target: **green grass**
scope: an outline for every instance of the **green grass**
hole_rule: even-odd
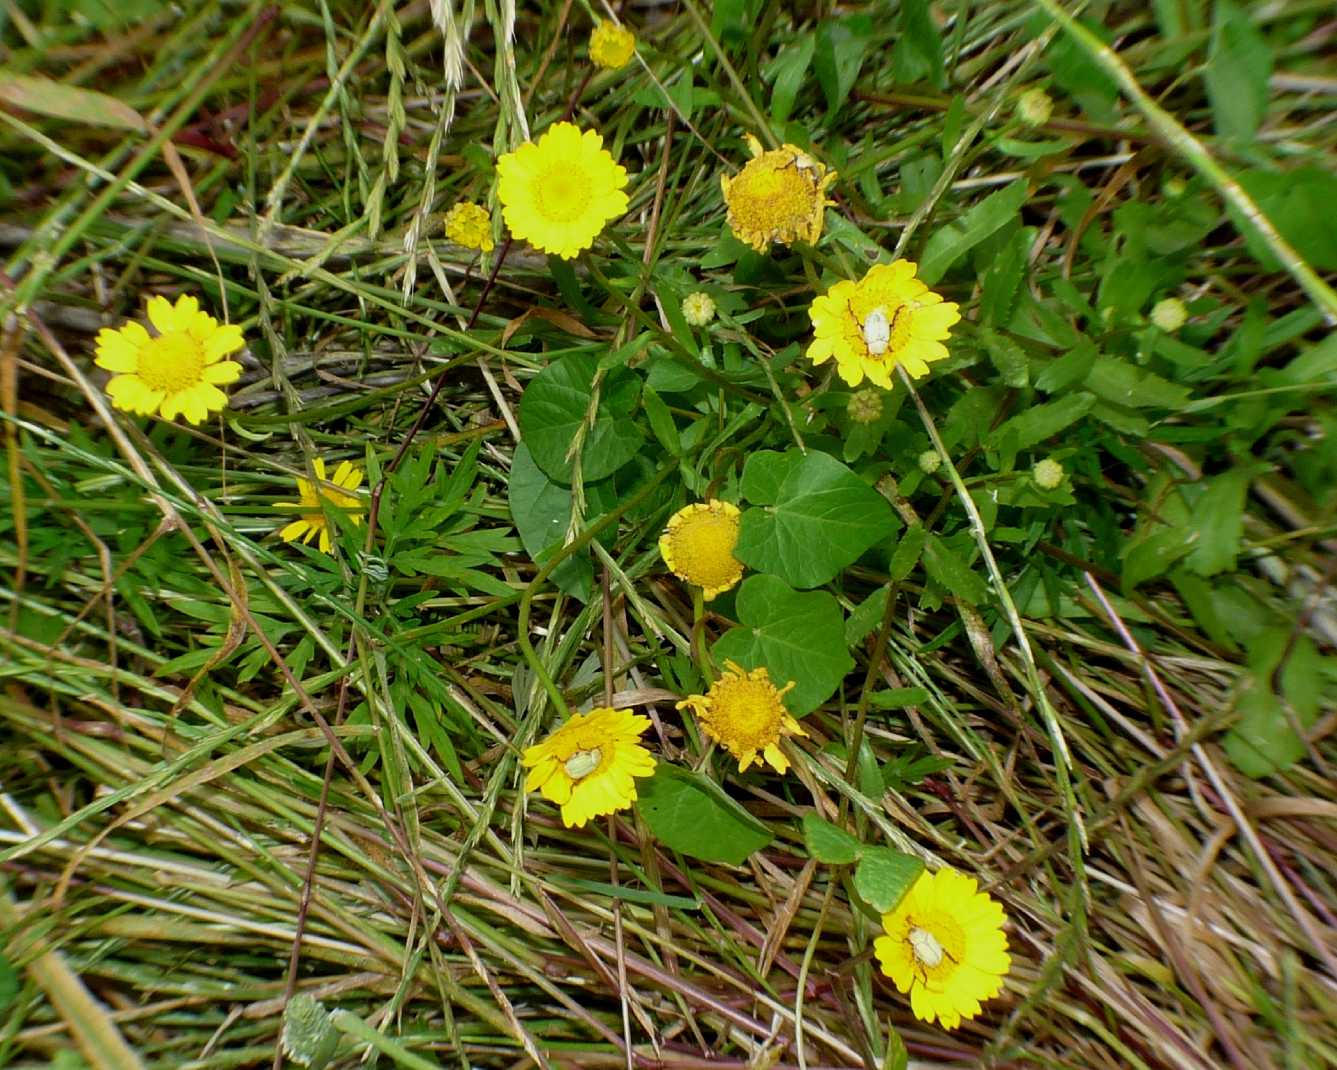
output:
[[[1334,851],[1337,616],[1330,591],[1337,538],[1332,111],[1337,99],[1324,3],[854,4],[680,3],[622,9],[640,44],[631,67],[590,74],[588,4],[430,4],[0,1],[0,920],[0,1067],[275,1067],[284,1007],[296,991],[323,1002],[335,1066],[600,1067],[999,1065],[1054,1068],[1317,1067],[1337,1062]],[[1013,967],[1002,995],[955,1033],[919,1022],[877,966],[866,870],[811,857],[818,817],[862,843],[965,870],[1005,905]],[[831,579],[797,597],[778,579],[703,603],[663,568],[656,541],[673,508],[713,495],[743,504],[757,529],[810,507],[766,501],[762,487],[796,447],[849,470],[841,520],[864,508],[884,529],[857,546],[833,526],[760,570],[780,577],[853,547]],[[482,260],[443,238],[440,215],[460,198],[494,209],[495,156],[568,114],[628,167],[630,210],[571,264],[503,240]],[[720,786],[696,789],[713,845],[635,809],[575,831],[522,786],[518,753],[572,710],[611,703],[651,715],[656,755]],[[845,384],[805,358],[812,298],[901,254],[963,311],[946,362],[887,393],[872,425],[852,421]],[[222,417],[196,428],[114,412],[92,359],[96,330],[142,317],[145,297],[183,291],[245,330],[245,370]],[[788,775],[738,770],[676,706],[739,644],[788,661],[818,697]],[[840,172],[820,243],[754,255],[728,233],[718,179],[746,162],[744,134],[801,145]],[[374,532],[340,518],[335,556],[278,540],[295,483],[316,456],[363,465],[379,505]],[[590,367],[568,418],[572,471],[556,479],[552,425],[532,407],[557,371]],[[704,288],[721,310],[709,328],[687,327],[680,300]],[[1042,126],[1021,123],[1016,98],[1039,86],[1055,104]],[[837,614],[843,627],[811,635],[780,610]],[[1190,319],[1167,334],[1150,311],[1173,296]],[[1048,457],[1065,468],[1059,488],[1037,487],[1031,469]],[[761,842],[739,865],[699,857]]]

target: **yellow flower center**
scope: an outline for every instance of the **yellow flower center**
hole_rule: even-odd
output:
[[[785,710],[773,685],[767,680],[755,680],[744,677],[723,676],[711,690],[710,725],[721,740],[726,741],[732,751],[762,749],[777,742]]]
[[[747,230],[769,231],[783,228],[808,219],[821,195],[809,174],[794,164],[781,162],[770,153],[749,163],[732,184],[730,206],[740,225]]]
[[[731,586],[738,576],[740,566],[732,554],[740,532],[738,517],[723,511],[698,510],[669,532],[672,569],[689,582],[708,589]]]
[[[596,747],[585,750],[578,750],[565,760],[563,767],[568,776],[574,781],[579,781],[592,773],[599,767],[602,757],[601,749]]]
[[[137,372],[140,379],[152,389],[169,394],[189,389],[201,381],[205,363],[204,347],[187,331],[172,331],[152,339],[139,350]]]
[[[951,973],[965,958],[965,931],[953,915],[939,911],[918,914],[910,916],[904,939],[926,982]]]
[[[570,223],[581,217],[588,207],[591,199],[592,188],[589,175],[579,167],[562,166],[549,168],[540,174],[535,184],[535,198],[539,212],[547,221],[555,223]]]

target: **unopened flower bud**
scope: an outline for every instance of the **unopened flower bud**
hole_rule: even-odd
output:
[[[1036,88],[1028,91],[1021,95],[1016,104],[1016,113],[1021,122],[1029,126],[1036,127],[1047,123],[1052,115],[1053,101],[1043,89]]]
[[[940,467],[942,462],[942,458],[936,450],[931,449],[925,451],[918,456],[918,465],[922,472],[928,475],[935,473]]]
[[[882,417],[883,409],[882,392],[875,388],[867,388],[851,394],[847,404],[847,413],[854,422],[860,424],[872,424]]]
[[[1065,471],[1061,464],[1049,457],[1037,463],[1033,468],[1032,475],[1037,486],[1044,490],[1054,490],[1064,481]]]
[[[716,306],[710,295],[704,292],[694,292],[686,297],[682,303],[682,313],[688,324],[695,327],[701,327],[707,325],[715,318]]]
[[[1183,326],[1188,318],[1187,308],[1180,299],[1171,297],[1159,301],[1153,308],[1150,315],[1151,322],[1157,327],[1168,333],[1173,333]]]

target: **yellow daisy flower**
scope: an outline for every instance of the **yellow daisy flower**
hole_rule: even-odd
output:
[[[875,939],[874,949],[883,973],[890,977],[900,992],[910,994],[912,1012],[919,1019],[930,1023],[937,1019],[945,1029],[955,1029],[963,1019],[979,1015],[982,1001],[998,995],[1011,963],[1003,930],[1005,916],[1001,905],[987,894],[977,891],[977,880],[949,868],[922,874],[900,904],[881,919],[886,935]]]
[[[497,160],[499,178],[498,193],[506,223],[514,235],[541,250],[568,259],[589,248],[606,223],[627,211],[627,173],[603,147],[602,137],[594,131],[582,131],[570,122],[557,122],[536,142],[527,142]]]
[[[627,64],[635,53],[636,37],[628,28],[609,21],[600,21],[595,27],[591,35],[589,45],[589,54],[591,62],[598,67],[609,70],[619,69]]]
[[[875,264],[859,282],[842,281],[813,301],[809,311],[815,334],[806,354],[817,365],[835,357],[840,378],[853,387],[866,379],[885,389],[892,387],[891,374],[898,363],[914,378],[927,374],[929,364],[949,355],[943,343],[961,317],[956,303],[946,302],[916,277],[917,265],[904,259],[888,264]]]
[[[95,364],[114,373],[105,389],[115,408],[141,414],[159,413],[163,419],[172,420],[179,414],[192,424],[203,422],[209,413],[226,408],[228,396],[218,387],[235,381],[242,371],[240,363],[222,358],[244,346],[240,327],[220,324],[215,318],[201,310],[196,297],[182,295],[173,304],[160,295],[147,300],[147,316],[157,335],[151,336],[142,324],[130,321],[119,328],[104,328],[97,334]]]
[[[795,686],[792,681],[777,690],[764,666],[748,672],[732,661],[726,661],[725,671],[704,696],[693,695],[676,704],[678,709],[691,708],[709,737],[723,745],[739,762],[739,771],[744,772],[757,759],[758,751],[778,773],[785,773],[790,765],[778,744],[782,737],[793,735],[806,737],[806,733],[783,705],[783,695]]]
[[[494,243],[491,232],[491,218],[486,209],[474,203],[462,201],[454,205],[444,217],[445,232],[448,239],[466,248],[483,252],[493,251]]]
[[[686,506],[671,517],[659,541],[661,555],[671,571],[685,582],[704,588],[704,599],[708,601],[739,583],[744,566],[732,555],[739,536],[740,512],[732,503],[715,500]]]
[[[629,709],[598,708],[589,712],[575,714],[541,742],[526,749],[520,761],[529,772],[525,782],[525,791],[540,789],[545,798],[560,806],[565,827],[581,827],[593,818],[625,809],[638,798],[634,778],[652,775],[656,760],[640,743],[640,737],[651,724],[649,718],[633,714]]]
[[[746,137],[753,157],[736,177],[721,176],[721,186],[728,213],[729,226],[738,238],[759,252],[765,252],[773,242],[791,243],[799,238],[813,244],[821,235],[827,190],[838,175],[798,147],[787,143],[776,149],[763,152],[760,142],[750,134]]]
[[[333,545],[322,499],[332,507],[347,512],[354,525],[361,525],[365,508],[361,500],[352,494],[361,484],[364,472],[347,461],[340,462],[331,479],[327,479],[324,459],[317,457],[312,461],[317,483],[301,477],[296,479],[301,501],[278,503],[279,508],[300,509],[303,514],[282,528],[278,534],[287,543],[300,538],[307,544],[314,534],[319,534],[319,549],[326,553],[332,552]]]

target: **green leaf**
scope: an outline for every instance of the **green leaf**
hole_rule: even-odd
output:
[[[882,1070],[909,1070],[909,1052],[899,1032],[893,1027],[888,1027],[886,1043],[886,1051],[883,1061]]]
[[[671,456],[678,456],[681,452],[681,443],[673,417],[668,407],[654,390],[646,386],[642,392],[642,403],[652,430],[657,440]]]
[[[891,557],[888,570],[891,580],[897,581],[905,579],[918,563],[926,543],[927,531],[922,525],[916,524],[906,529]]]
[[[1243,532],[1243,512],[1249,483],[1256,470],[1241,466],[1211,479],[1190,513],[1189,525],[1198,540],[1184,561],[1186,567],[1196,574],[1206,577],[1234,570]]]
[[[935,535],[928,535],[924,557],[925,569],[929,576],[948,590],[952,595],[972,605],[979,605],[987,602],[989,593],[986,581],[972,570],[946,543]]]
[[[931,15],[928,0],[901,0],[901,32],[893,52],[893,69],[897,85],[910,85],[925,78],[939,90],[946,88],[942,40],[941,35]]]
[[[992,448],[999,448],[1010,436],[1012,447],[1017,450],[1027,449],[1051,437],[1083,417],[1097,401],[1095,395],[1081,392],[1066,396],[1055,401],[1031,407],[1006,421],[991,434],[989,441]]]
[[[1276,228],[1304,259],[1320,271],[1337,271],[1337,228],[1332,227],[1332,207],[1337,201],[1337,176],[1325,168],[1311,165],[1288,171],[1252,170],[1242,172],[1238,177],[1241,184]],[[1252,226],[1227,201],[1227,210],[1233,224],[1242,235],[1252,256],[1269,271],[1280,271],[1281,264]]]
[[[924,703],[929,699],[929,692],[921,687],[904,687],[873,692],[869,697],[870,705],[878,709],[898,709]]]
[[[1186,527],[1176,526],[1160,530],[1154,534],[1128,544],[1123,554],[1123,568],[1121,580],[1124,591],[1130,591],[1139,584],[1162,575],[1193,548],[1192,534]]]
[[[1035,238],[1035,228],[1024,227],[1017,230],[993,259],[981,279],[980,315],[983,323],[996,327],[1004,327],[1011,321],[1027,267],[1029,250]]]
[[[835,598],[826,592],[796,592],[774,575],[759,574],[747,578],[739,588],[736,603],[740,626],[730,629],[714,645],[711,652],[717,662],[731,660],[748,670],[764,666],[778,687],[792,681],[796,685],[784,698],[791,711],[800,716],[814,710],[834,692],[855,665],[844,643],[842,614]]]
[[[865,847],[854,874],[854,887],[861,898],[881,914],[895,909],[925,869],[923,862],[908,854],[887,847]]]
[[[935,285],[959,258],[1016,218],[1027,197],[1028,189],[1026,180],[1020,179],[1003,189],[992,194],[972,207],[958,220],[936,229],[926,242],[919,266],[918,277],[929,286]]]
[[[982,327],[979,332],[979,336],[992,362],[999,373],[1004,384],[1013,388],[1025,388],[1028,384],[1028,360],[1025,351],[1014,340],[987,327]]]
[[[528,445],[522,442],[515,449],[507,490],[510,511],[525,550],[534,561],[541,563],[549,554],[562,545],[571,519],[571,491],[549,479],[536,465]],[[593,566],[587,554],[580,553],[562,562],[552,574],[552,580],[561,590],[585,601],[589,599],[592,588]]]
[[[771,115],[776,122],[783,123],[789,118],[797,95],[805,80],[815,52],[816,40],[812,33],[803,35],[782,50],[767,68],[766,77],[772,82],[771,97]]]
[[[858,858],[862,845],[858,839],[844,830],[809,811],[803,818],[804,842],[811,857],[822,863],[837,865],[851,864]]]
[[[892,532],[894,523],[889,503],[843,464],[823,452],[810,452],[791,467],[777,491],[773,507],[747,509],[743,514],[735,556],[749,567],[779,576],[796,588],[811,588],[827,583],[872,545]],[[765,493],[769,493],[775,460],[761,461],[767,474]],[[744,482],[749,470],[760,455],[753,456],[744,467]]]
[[[873,21],[868,15],[856,14],[841,19],[827,18],[820,23],[817,33],[814,60],[814,71],[826,97],[829,115],[834,115],[847,98],[857,79],[873,32]]]
[[[1322,710],[1332,708],[1334,697],[1332,687],[1337,659],[1322,657],[1311,639],[1303,634],[1292,642],[1291,626],[1285,625],[1264,630],[1249,645],[1249,674],[1245,677],[1237,708],[1241,718],[1222,740],[1224,749],[1237,768],[1247,776],[1260,777],[1283,771],[1305,756],[1307,747],[1295,728],[1304,730],[1312,726]]]
[[[799,465],[802,455],[795,451],[787,453],[765,450],[750,455],[746,461],[740,485],[741,496],[754,505],[773,505],[778,501],[781,487],[786,479]]]
[[[12,1003],[19,993],[20,983],[17,971],[4,955],[0,953],[0,1014],[4,1013]]]
[[[580,427],[586,420],[598,359],[591,353],[575,353],[547,366],[526,388],[519,405],[519,422],[522,434],[540,468],[557,482],[570,482],[573,462],[566,455]],[[644,434],[632,417],[636,414],[640,392],[640,379],[626,369],[611,369],[603,380],[594,426],[589,430],[582,453],[582,474],[584,481],[595,481],[613,473],[635,455],[644,441]]]
[[[1265,116],[1269,97],[1269,81],[1272,70],[1272,57],[1266,41],[1255,25],[1253,16],[1229,0],[1217,0],[1204,79],[1217,133],[1223,137],[1244,142],[1255,136]]]
[[[1113,357],[1097,357],[1083,385],[1103,400],[1126,407],[1180,409],[1189,402],[1190,391],[1155,374]]]
[[[890,594],[890,585],[884,585],[876,590],[851,612],[845,624],[845,639],[847,646],[852,646],[873,632],[882,621]]]
[[[718,785],[704,777],[666,762],[658,762],[653,777],[638,782],[637,810],[657,839],[670,848],[700,860],[738,865],[773,840],[772,831],[725,793]]]

